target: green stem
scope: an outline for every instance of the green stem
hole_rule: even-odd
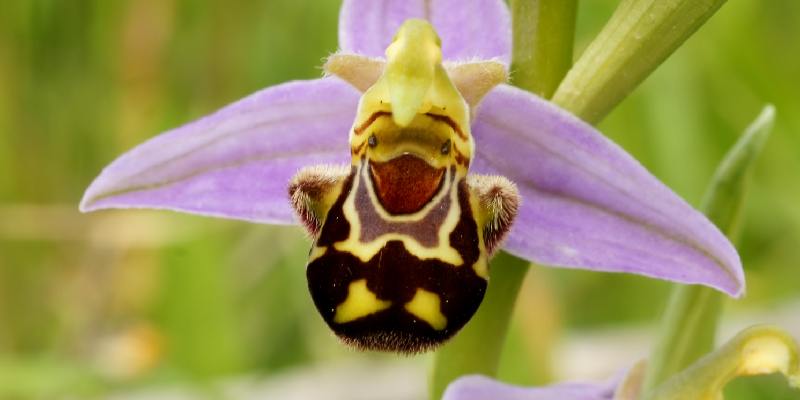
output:
[[[706,287],[697,285],[676,285],[673,291],[662,321],[662,328],[649,362],[642,388],[642,394],[657,386],[685,368],[713,349],[718,323],[725,299],[722,293]],[[702,208],[711,221],[717,225],[728,237],[734,240],[739,229],[749,173],[768,136],[774,117],[774,108],[767,106],[721,163],[713,179],[703,203]]]
[[[435,354],[430,386],[430,399],[439,400],[448,384],[459,377],[468,374],[482,374],[492,377],[496,376],[509,325],[519,290],[529,266],[528,262],[501,251],[491,262],[490,280],[485,299],[476,314],[463,330]],[[515,85],[548,98],[555,89],[571,65],[575,18],[576,0],[511,0],[514,46],[512,60]]]
[[[551,97],[571,66],[572,60],[577,0],[510,0],[512,16],[513,40],[513,59],[511,69],[515,85],[547,98]]]
[[[712,15],[726,0],[622,0],[609,21],[576,62],[556,91],[553,101],[560,106],[569,110],[584,120],[593,124],[599,121],[609,112],[671,54]]]
[[[491,262],[490,281],[486,295],[478,311],[466,327],[449,342],[436,352],[430,385],[430,399],[440,399],[448,384],[459,377],[468,374],[496,375],[509,324],[519,290],[528,268],[528,262],[501,251]]]
[[[724,298],[722,294],[712,289],[697,285],[674,285],[663,319],[658,341],[652,352],[642,388],[643,393],[663,382],[713,349],[716,331],[724,303]]]

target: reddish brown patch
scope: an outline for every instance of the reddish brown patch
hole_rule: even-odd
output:
[[[370,162],[371,177],[379,200],[385,209],[392,214],[409,214],[420,210],[432,199],[437,192],[443,179],[444,168],[435,169],[423,160],[413,155],[403,155],[389,161],[380,163],[376,162]]]

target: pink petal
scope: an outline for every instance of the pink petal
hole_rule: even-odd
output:
[[[592,127],[556,106],[520,89],[502,85],[488,94],[479,108],[473,128],[477,151],[473,171],[504,175],[518,184],[522,198],[522,206],[505,246],[510,252],[546,265],[604,271],[625,272],[685,283],[703,284],[739,297],[744,290],[744,277],[738,254],[726,237],[703,215],[694,209],[651,174],[631,156]]]
[[[434,26],[441,38],[444,59],[451,60],[490,59],[497,58],[507,64],[510,62],[511,46],[511,29],[509,13],[504,1],[498,0],[345,0],[341,10],[339,24],[339,44],[343,51],[363,54],[369,56],[383,56],[386,49],[400,25],[408,18],[421,18],[429,20]]]
[[[301,167],[321,163],[345,163],[349,161],[348,133],[354,118],[359,94],[355,89],[334,77],[316,80],[291,82],[268,88],[251,95],[208,116],[153,138],[123,155],[107,166],[86,191],[80,207],[84,211],[113,208],[148,208],[165,209],[265,223],[290,223],[294,221],[287,194],[289,178]]]
[[[475,375],[460,378],[449,385],[443,396],[442,400],[486,400],[491,399],[514,400],[613,400],[615,388],[613,383],[596,384],[584,383],[567,383],[544,387],[528,388],[519,387],[499,382],[483,376]]]

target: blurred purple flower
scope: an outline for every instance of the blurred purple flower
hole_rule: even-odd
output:
[[[492,399],[515,400],[614,400],[617,382],[599,383],[564,383],[551,386],[541,387],[525,388],[511,385],[496,381],[484,376],[476,375],[461,377],[449,385],[441,400],[487,400]]]
[[[528,92],[501,83],[487,95],[474,113],[472,127],[477,149],[470,171],[506,176],[518,185],[523,202],[504,248],[511,253],[545,265],[631,273],[680,282],[705,284],[737,297],[744,291],[744,278],[737,251],[710,221],[661,183],[627,153],[589,125],[556,106]],[[82,211],[116,208],[157,208],[271,224],[296,224],[287,196],[287,182],[302,166],[349,162],[348,136],[361,92],[335,77],[325,78],[291,82],[264,89],[201,119],[155,137],[118,158],[105,169],[86,191],[80,207]],[[400,24],[408,18],[427,18],[439,32],[446,61],[497,60],[507,64],[510,58],[511,37],[509,12],[503,0],[345,0],[340,16],[339,37],[341,52],[380,58]]]

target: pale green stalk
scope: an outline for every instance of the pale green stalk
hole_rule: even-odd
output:
[[[510,0],[512,16],[513,40],[513,59],[511,67],[512,78],[515,85],[547,98],[551,97],[571,66],[572,60],[577,0]]]
[[[555,103],[569,110],[586,121],[593,124],[599,121],[608,113],[710,17],[726,0],[622,0],[609,21],[580,57],[561,83],[553,97]]]

